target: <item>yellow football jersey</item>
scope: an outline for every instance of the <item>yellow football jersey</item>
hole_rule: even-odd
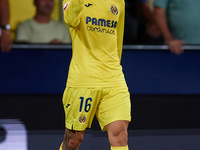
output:
[[[120,63],[121,59],[122,48],[123,40],[124,24],[125,8],[125,4],[124,0],[64,0],[63,5],[64,19],[69,27],[70,32],[72,40],[72,57],[69,69],[67,84],[68,87],[105,87],[126,85],[126,84]]]

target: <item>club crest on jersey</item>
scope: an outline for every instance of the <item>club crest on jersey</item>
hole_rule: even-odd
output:
[[[115,15],[119,14],[118,13],[118,10],[116,6],[112,5],[114,6],[111,6],[111,12]]]
[[[64,11],[67,9],[70,2],[66,2],[68,3],[64,4],[63,8],[63,12]]]
[[[80,116],[79,118],[79,122],[82,123],[84,123],[86,121],[86,117],[84,116]]]

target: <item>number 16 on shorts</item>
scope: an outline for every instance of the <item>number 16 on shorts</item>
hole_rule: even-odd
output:
[[[89,112],[89,111],[91,107],[92,98],[86,98],[86,99],[83,97],[78,98],[80,99],[80,103],[79,112],[85,111],[86,113]],[[84,104],[85,102],[85,106]],[[83,107],[84,107],[84,108],[83,109]]]

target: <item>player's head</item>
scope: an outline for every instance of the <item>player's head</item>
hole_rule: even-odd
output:
[[[39,13],[45,15],[50,15],[53,10],[54,4],[54,0],[34,0],[34,3],[36,7],[37,11],[37,13]]]

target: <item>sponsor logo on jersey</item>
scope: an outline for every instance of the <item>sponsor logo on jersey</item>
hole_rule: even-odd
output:
[[[63,8],[63,12],[64,11],[67,9],[70,2],[66,2],[68,3],[64,4]]]
[[[114,6],[111,6],[111,12],[115,15],[119,14],[118,13],[118,10],[116,6],[112,5]]]
[[[115,30],[103,28],[99,27],[87,26],[87,30],[90,31],[94,31],[102,33],[111,34],[115,35]]]
[[[100,18],[96,18],[94,17],[92,18],[88,16],[86,16],[86,24],[88,25],[87,28],[88,31],[94,31],[104,33],[110,34],[114,34],[115,36],[115,30],[117,26],[117,21],[112,20],[108,20]],[[104,27],[109,27],[107,28]]]
[[[80,116],[79,118],[79,122],[82,123],[84,123],[86,121],[86,117],[84,116]]]
[[[96,17],[92,18],[87,16],[86,19],[86,24],[89,24],[99,26],[112,28],[116,28],[117,26],[117,21],[112,20],[111,22],[111,20],[107,20],[99,18],[100,19],[94,18]]]

